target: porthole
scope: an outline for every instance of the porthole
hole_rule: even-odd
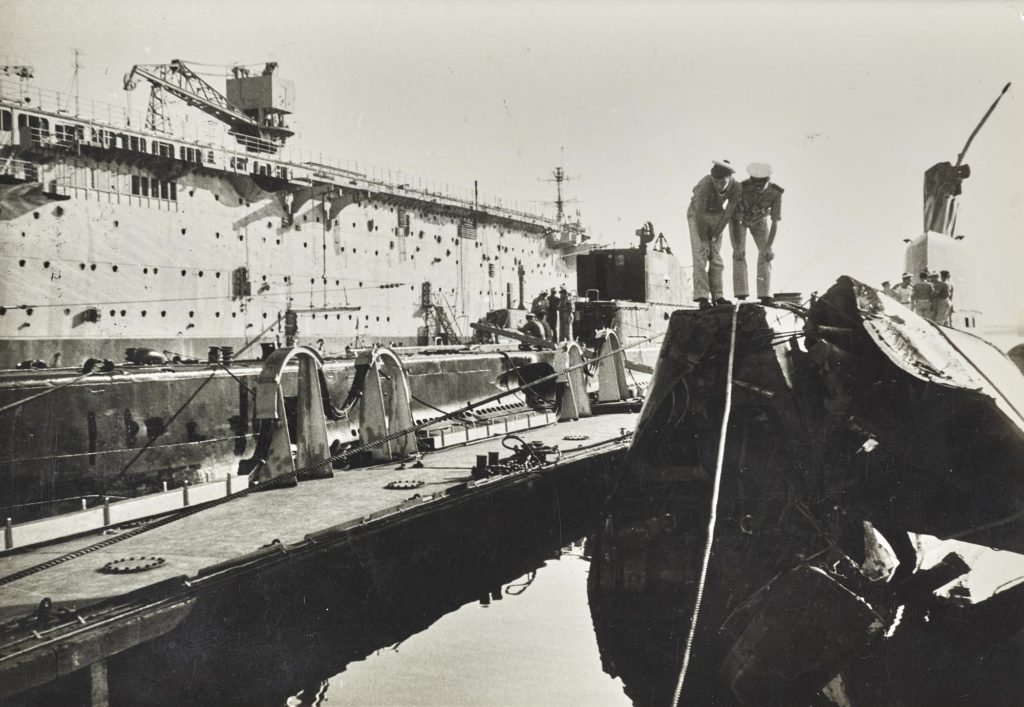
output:
[[[199,271],[198,274],[199,277],[203,277],[204,273],[204,271]]]
[[[231,314],[232,318],[236,318],[237,317],[237,313],[236,312],[232,312]]]
[[[33,314],[34,309],[30,307],[25,310],[27,315],[30,316]]]
[[[86,266],[84,263],[80,263],[80,268],[81,270],[85,270]]]
[[[153,272],[153,274],[157,274],[158,272],[158,268],[154,267]]]
[[[113,310],[113,309],[109,311],[109,315],[112,317],[116,316],[116,310]]]
[[[142,309],[140,313],[142,317],[146,317],[147,315],[147,311]]]
[[[34,212],[33,216],[35,220],[40,218],[40,216],[39,212]]]
[[[95,271],[97,266],[95,265],[97,264],[92,264],[91,263],[90,268],[91,271]]]
[[[194,311],[189,311],[188,315],[190,319],[191,318],[194,318]]]
[[[181,269],[181,276],[186,276],[187,271],[183,269],[182,271]]]
[[[216,312],[215,313],[215,317],[218,318],[220,317],[220,312],[218,311]]]
[[[64,310],[64,314],[66,315],[70,315],[71,310],[69,308],[65,308]]]
[[[166,317],[166,310],[162,310],[160,313],[161,318],[162,317]]]
[[[26,263],[27,262],[23,259],[22,259],[18,261],[18,263],[20,267],[24,267]]]
[[[181,234],[184,235],[186,235],[186,228],[182,228],[181,230]]]
[[[114,272],[118,272],[118,265],[114,264],[116,265],[112,265],[112,271]]]
[[[219,271],[215,273],[215,277],[218,278],[220,278],[221,274]]]
[[[144,267],[143,272],[145,273],[143,274],[148,274],[149,270],[148,271],[148,267]]]
[[[262,313],[262,318],[266,319],[267,317],[267,313],[265,312]]]
[[[120,313],[121,317],[126,316],[126,310],[121,310]]]
[[[48,261],[44,261],[43,264],[44,269],[48,269],[50,266],[50,262]],[[115,265],[115,269],[116,271],[116,267]]]

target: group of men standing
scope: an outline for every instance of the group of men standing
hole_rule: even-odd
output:
[[[527,314],[527,321],[520,329],[524,334],[553,341],[565,341],[572,340],[572,326],[575,308],[572,297],[564,285],[557,290],[553,287],[548,290],[542,290],[534,299],[531,305],[531,310]]]
[[[921,271],[917,282],[912,282],[912,274],[903,272],[901,283],[892,288],[888,280],[882,283],[884,293],[912,309],[916,313],[939,324],[947,326],[951,324],[953,293],[953,286],[950,280],[950,271],[944,270],[938,272]]]
[[[724,264],[720,253],[722,233],[729,226],[733,257],[733,293],[737,300],[745,300],[749,295],[746,255],[746,236],[748,229],[758,250],[756,285],[757,296],[763,304],[771,304],[771,264],[774,257],[773,246],[781,217],[781,200],[784,189],[770,181],[773,169],[766,163],[752,163],[747,168],[749,179],[738,183],[734,177],[735,171],[729,160],[715,160],[709,174],[702,178],[693,189],[687,215],[692,250],[694,299],[702,309],[717,305],[727,305],[731,302],[724,298],[723,279]]]

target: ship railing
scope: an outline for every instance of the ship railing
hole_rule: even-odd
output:
[[[106,146],[72,130],[54,140],[53,135],[60,119],[83,122],[96,127],[95,133],[112,130],[146,140],[148,145],[155,142],[170,145],[178,158],[183,147],[202,151],[204,166],[242,174],[261,173],[255,170],[255,164],[272,167],[268,170],[271,176],[293,177],[302,176],[297,170],[309,170],[309,177],[323,176],[364,182],[379,189],[427,201],[443,199],[471,210],[480,210],[551,227],[552,218],[533,212],[527,204],[444,182],[419,177],[408,173],[292,147],[279,147],[267,141],[242,135],[231,134],[213,119],[198,121],[183,119],[170,121],[173,129],[167,133],[146,128],[145,114],[128,108],[28,85],[23,81],[0,76],[0,103],[11,104],[23,110],[51,115],[53,119],[46,128],[30,128],[31,142],[39,146],[74,147],[79,142],[96,146]]]
[[[32,163],[27,161],[15,159],[13,157],[5,158],[0,157],[0,174],[7,176],[34,181],[37,177],[38,172],[36,166]]]

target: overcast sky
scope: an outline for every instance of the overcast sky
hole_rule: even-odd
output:
[[[225,73],[219,66],[277,60],[282,74],[296,82],[295,146],[412,175],[471,188],[543,209],[554,187],[542,180],[562,158],[584,221],[599,239],[629,244],[638,225],[650,219],[689,264],[685,211],[691,189],[715,158],[771,162],[786,192],[775,267],[775,290],[823,290],[842,272],[874,282],[899,278],[905,238],[920,234],[922,171],[937,161],[953,161],[976,123],[1008,80],[1014,84],[967,154],[974,175],[965,183],[959,226],[983,267],[989,321],[1016,323],[1024,306],[1020,269],[1024,261],[1024,189],[1019,176],[1024,149],[1024,0],[996,2],[569,2],[124,2],[0,2],[0,52],[34,65],[37,85],[68,90],[75,46],[81,50],[80,95],[123,105],[122,76],[134,63],[161,63],[177,58],[210,64],[202,71]],[[142,89],[133,98],[134,109],[146,107]]]

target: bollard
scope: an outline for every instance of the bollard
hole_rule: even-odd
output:
[[[88,506],[87,503],[87,499],[83,498],[81,500],[81,504],[82,510],[87,510]]]
[[[189,487],[188,482],[184,482],[182,489],[183,506],[187,507],[190,505],[189,500]]]
[[[111,525],[110,503],[109,497],[103,496],[103,525],[106,526]]]
[[[229,471],[226,475],[226,495],[229,496],[232,494],[232,476]]]
[[[164,492],[168,491],[168,483],[167,481],[163,481],[162,484],[163,490]]]
[[[5,521],[4,539],[5,549],[11,549],[14,547],[12,518],[8,517]]]

